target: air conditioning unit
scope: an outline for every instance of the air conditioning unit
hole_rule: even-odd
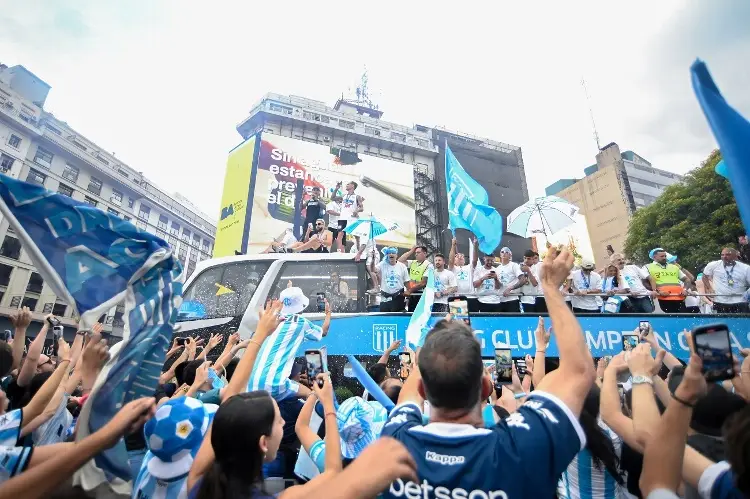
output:
[[[326,136],[323,136],[322,140],[325,142],[329,142],[331,140],[330,137]]]

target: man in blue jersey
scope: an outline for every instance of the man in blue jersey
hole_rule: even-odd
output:
[[[388,498],[487,498],[554,497],[557,481],[571,460],[585,446],[585,437],[578,420],[584,400],[595,379],[594,365],[581,328],[558,291],[573,265],[573,257],[567,250],[558,255],[552,248],[544,262],[541,281],[560,354],[560,368],[548,374],[518,410],[492,428],[485,430],[481,410],[481,403],[488,398],[493,387],[491,379],[484,374],[480,345],[469,328],[461,321],[440,321],[428,335],[414,369],[401,390],[398,404],[390,415],[381,435],[394,437],[405,445],[416,462],[419,482],[398,479],[382,496]],[[422,411],[425,398],[430,404],[430,423],[423,426]]]
[[[298,314],[305,310],[309,304],[309,299],[304,294],[300,288],[290,286],[281,292],[279,298],[283,305],[280,315],[284,320],[261,346],[248,383],[248,391],[261,390],[267,390],[277,401],[296,396],[305,398],[313,392],[307,387],[289,379],[297,352],[303,340],[320,341],[328,332],[330,326],[331,312],[327,299],[325,303],[325,317],[322,326],[318,326]]]

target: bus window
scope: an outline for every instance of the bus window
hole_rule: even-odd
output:
[[[249,261],[232,263],[211,267],[202,272],[191,284],[189,288],[183,293],[183,303],[180,309],[178,321],[190,320],[243,316],[260,281],[270,265],[268,261],[254,262]]]
[[[292,285],[300,288],[310,301],[304,313],[312,313],[317,312],[317,293],[324,293],[329,302],[333,313],[345,313],[364,312],[364,293],[366,289],[364,262],[344,261],[300,262],[285,262],[272,289],[271,296],[277,298],[282,290],[286,288],[291,280]]]

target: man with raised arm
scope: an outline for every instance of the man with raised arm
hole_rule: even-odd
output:
[[[441,320],[428,334],[417,359],[417,364],[401,390],[398,404],[391,413],[382,433],[403,442],[416,462],[418,481],[400,479],[393,482],[382,497],[554,497],[558,478],[573,458],[585,445],[585,437],[578,420],[586,395],[594,382],[595,373],[592,359],[579,325],[558,291],[573,266],[573,256],[566,251],[559,255],[552,249],[544,261],[541,283],[552,321],[560,359],[560,368],[545,376],[537,390],[531,393],[517,411],[491,428],[485,428],[481,411],[482,403],[493,389],[493,382],[484,372],[480,344],[466,325],[459,321]],[[430,404],[430,423],[423,426],[422,413],[425,398]]]

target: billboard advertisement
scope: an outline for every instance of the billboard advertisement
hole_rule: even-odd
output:
[[[243,238],[246,233],[247,213],[248,205],[251,200],[251,186],[253,174],[253,162],[255,154],[256,137],[254,136],[238,146],[230,152],[227,163],[221,204],[221,208],[214,247],[213,257],[231,256],[235,255],[235,251],[243,251]]]
[[[374,217],[391,229],[377,238],[378,244],[411,249],[416,240],[413,171],[412,165],[276,135],[263,133],[261,137],[255,170],[247,253],[258,253],[266,251],[273,241],[289,240],[289,233],[299,241],[305,234],[306,202],[311,199],[313,188],[319,188],[324,202],[329,204],[335,193],[342,196],[341,203],[356,199],[361,203],[360,217]],[[354,188],[353,192],[347,192],[347,184]],[[348,223],[355,222],[353,216]]]

